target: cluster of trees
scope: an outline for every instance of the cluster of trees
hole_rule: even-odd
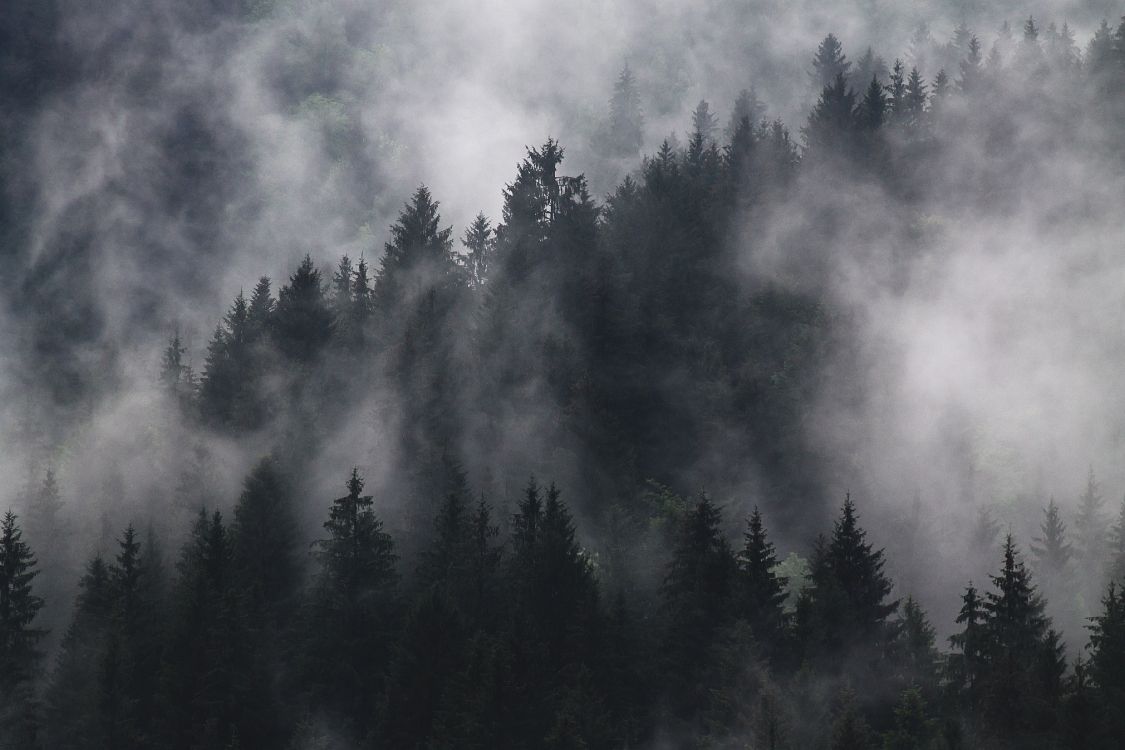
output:
[[[618,586],[579,543],[570,511],[557,490],[530,481],[507,524],[498,521],[485,498],[473,500],[463,479],[443,498],[425,543],[411,560],[401,558],[356,470],[330,506],[319,538],[306,553],[297,531],[292,484],[268,457],[248,475],[229,522],[220,512],[201,509],[173,569],[168,571],[158,539],[127,527],[113,548],[87,561],[71,621],[42,690],[37,563],[12,512],[0,521],[0,691],[6,748],[138,748],[339,747],[629,747],[663,738],[694,747],[958,748],[963,747],[1114,748],[1125,728],[1125,602],[1119,577],[1104,590],[1099,613],[1088,622],[1089,643],[1071,666],[1013,538],[1008,534],[987,589],[968,584],[948,651],[939,650],[933,627],[916,599],[897,599],[881,551],[870,544],[849,496],[828,534],[816,538],[804,579],[787,580],[760,512],[752,512],[737,546],[723,532],[722,509],[703,493],[694,499],[672,497],[663,518],[658,587],[649,593]],[[1125,523],[1115,529],[1118,565],[1125,563]]]
[[[817,209],[818,225],[801,228],[793,244],[827,246],[847,216],[819,208],[829,185],[877,182],[909,208],[960,184],[957,200],[972,203],[1019,176],[1018,145],[1004,140],[1006,123],[1026,109],[1080,105],[1111,123],[1125,100],[1125,27],[1102,26],[1081,56],[1069,32],[1027,21],[1022,41],[995,45],[985,60],[977,37],[962,26],[940,55],[957,57],[956,80],[866,52],[854,66],[831,34],[817,49],[811,72],[820,95],[798,142],[747,88],[724,129],[706,101],[696,107],[685,144],[670,138],[598,204],[583,177],[563,174],[563,149],[554,139],[529,150],[505,192],[499,224],[480,214],[457,243],[428,188],[418,188],[397,218],[376,269],[348,256],[321,270],[308,255],[278,290],[267,276],[236,298],[215,329],[198,372],[178,334],[163,353],[160,378],[186,432],[273,443],[226,517],[219,497],[200,510],[174,565],[166,565],[158,535],[130,528],[86,564],[57,655],[45,657],[42,611],[61,597],[63,568],[43,553],[65,519],[53,474],[29,506],[25,529],[10,512],[0,525],[0,741],[14,747],[338,747],[342,742],[394,747],[631,747],[658,739],[710,747],[1111,747],[1125,731],[1125,514],[1109,537],[1093,477],[1076,521],[1077,549],[1053,503],[1033,547],[1035,582],[1009,534],[987,586],[967,586],[949,651],[943,652],[918,601],[896,599],[882,552],[868,542],[850,498],[811,551],[807,574],[786,572],[756,510],[737,545],[728,538],[720,509],[706,496],[686,500],[685,487],[706,483],[725,492],[753,475],[772,523],[786,530],[818,524],[821,459],[809,446],[802,407],[812,402],[826,361],[840,365],[849,325],[814,284],[791,289],[747,273],[744,259],[761,249],[757,229],[797,207]],[[355,470],[307,555],[296,509],[327,435],[368,406],[386,427],[387,488],[380,498],[396,517],[381,518]],[[609,158],[629,158],[643,143],[643,119],[633,74],[627,67],[618,79],[600,149]],[[941,168],[957,147],[985,138],[996,155],[960,183]],[[560,478],[584,523],[584,548],[560,492],[524,482],[529,473]],[[1049,618],[1047,607],[1080,592],[1093,620]],[[1068,663],[1061,638],[1087,640],[1089,646]],[[1104,578],[1089,569],[1110,559]]]

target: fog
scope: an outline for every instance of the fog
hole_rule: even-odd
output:
[[[809,60],[824,34],[835,32],[853,62],[870,46],[886,60],[922,61],[910,41],[921,21],[942,44],[962,20],[980,36],[987,55],[1006,19],[1016,40],[1029,11],[1044,23],[1068,21],[1082,49],[1099,20],[1121,12],[1111,3],[941,3],[707,2],[672,6],[654,1],[429,3],[292,0],[273,3],[58,3],[38,17],[34,2],[10,4],[0,19],[7,39],[36,23],[47,45],[28,54],[44,76],[9,108],[4,156],[9,210],[4,244],[3,479],[8,503],[21,508],[29,485],[47,464],[56,468],[76,526],[75,562],[129,519],[166,513],[187,445],[205,444],[214,503],[232,503],[243,474],[272,441],[266,433],[240,439],[168,430],[157,381],[161,351],[172,332],[181,331],[195,370],[202,369],[207,338],[234,296],[268,274],[279,287],[308,252],[327,277],[341,253],[376,264],[397,213],[421,183],[441,202],[442,223],[459,236],[479,210],[499,221],[503,195],[528,147],[555,136],[566,150],[563,174],[586,173],[598,201],[641,162],[603,158],[591,144],[607,113],[614,79],[627,63],[641,86],[646,155],[673,133],[685,142],[696,102],[706,98],[724,125],[737,92],[750,86],[796,136],[819,92],[809,81]],[[809,540],[850,489],[877,541],[895,548],[895,520],[920,512],[934,543],[889,565],[947,623],[960,586],[979,571],[965,561],[964,530],[986,506],[1024,542],[1038,532],[1039,508],[1053,495],[1070,514],[1092,466],[1111,508],[1125,490],[1122,470],[1125,268],[1121,162],[1106,159],[1097,127],[1072,114],[1031,107],[1011,114],[1002,166],[971,141],[954,147],[918,207],[882,190],[802,178],[797,199],[728,232],[748,284],[774,283],[824,293],[846,338],[805,416],[813,451],[823,460],[819,491],[777,531],[781,548],[807,554]],[[374,488],[393,484],[387,457],[401,418],[391,390],[373,381],[366,397],[323,445],[306,520],[312,528],[353,463],[364,467]],[[751,467],[738,483],[697,469],[691,480],[717,493],[734,515],[769,499]],[[828,207],[851,216],[822,246],[808,246],[806,230]],[[543,419],[531,398],[528,412],[508,415],[513,452]],[[14,89],[29,79],[16,52],[3,72]],[[985,205],[978,188],[1000,173],[1007,184]],[[754,462],[736,451],[702,464]],[[743,252],[744,235],[765,236]]]

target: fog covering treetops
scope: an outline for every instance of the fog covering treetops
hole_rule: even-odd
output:
[[[892,8],[714,2],[680,10],[635,3],[418,8],[406,3],[128,3],[99,11],[64,1],[14,3],[1,14],[0,246],[4,254],[2,470],[11,506],[0,525],[0,743],[16,747],[1112,747],[1125,731],[1121,370],[1125,29],[1112,8]]]

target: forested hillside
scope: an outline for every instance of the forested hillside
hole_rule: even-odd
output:
[[[689,105],[657,42],[605,74],[595,107],[568,102],[552,136],[536,132],[503,183],[446,198],[434,186],[459,184],[480,143],[448,124],[442,153],[411,139],[444,119],[431,112],[372,127],[363,97],[411,77],[409,43],[420,19],[396,4],[376,23],[350,4],[343,27],[297,24],[324,8],[268,3],[138,11],[136,32],[65,20],[65,3],[0,15],[0,79],[12,105],[0,116],[0,245],[9,267],[2,325],[6,512],[0,522],[0,748],[732,748],[1119,748],[1125,733],[1125,424],[1119,387],[1125,305],[1125,20],[1076,33],[1062,18],[912,32],[907,49],[848,48],[830,32],[786,71],[725,71],[714,57],[692,69],[735,98]],[[247,61],[267,71],[276,111],[239,80]],[[447,168],[429,179],[409,160]]]

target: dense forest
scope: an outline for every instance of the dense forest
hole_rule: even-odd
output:
[[[1052,416],[1118,409],[1090,369],[1017,373],[1033,330],[1051,363],[1121,346],[1099,336],[1122,320],[1115,296],[1079,314],[1062,285],[1120,284],[1121,199],[1125,175],[1125,21],[1095,25],[1088,37],[1037,16],[979,33],[962,21],[945,40],[922,24],[900,54],[848,50],[834,33],[802,53],[797,78],[810,95],[798,121],[791,100],[776,111],[750,69],[721,108],[704,99],[679,113],[659,55],[634,55],[607,77],[606,98],[574,146],[550,136],[526,151],[500,189],[499,214],[479,213],[456,232],[431,181],[396,193],[409,169],[385,170],[396,146],[364,136],[358,99],[319,94],[350,60],[338,46],[304,57],[308,40],[290,33],[284,58],[269,56],[271,82],[317,130],[333,160],[291,197],[279,181],[251,190],[258,157],[235,121],[209,119],[191,87],[164,70],[141,73],[95,52],[123,48],[144,61],[175,38],[123,34],[52,46],[55,3],[0,18],[0,48],[25,24],[29,39],[0,51],[0,81],[11,95],[1,146],[0,248],[14,269],[0,335],[21,364],[2,367],[6,504],[0,525],[0,748],[142,748],[751,748],[774,749],[1120,748],[1125,732],[1125,507],[1120,430]],[[72,203],[32,188],[58,178],[21,171],[39,128],[64,128],[66,116],[35,119],[37,110],[105,72],[123,107],[179,95],[174,126],[131,166]],[[218,48],[281,13],[269,3],[184,5],[173,27]],[[949,309],[970,310],[981,294],[998,300],[1001,324],[975,339],[953,337]],[[288,267],[261,253],[219,265],[235,226],[246,241],[286,245]],[[982,395],[938,412],[925,397],[951,384]],[[954,300],[916,290],[942,286],[951,267],[971,283]],[[335,206],[325,227],[302,227],[304,203]],[[211,284],[227,292],[228,307],[199,311]],[[151,255],[92,250],[100,243],[148,246]],[[1021,456],[985,434],[1020,435]],[[122,131],[148,144],[150,119]],[[68,158],[36,157],[70,176]],[[893,348],[903,330],[923,351]],[[385,235],[371,224],[397,205]],[[1030,311],[1020,300],[1041,293],[1048,304]],[[246,231],[262,210],[274,228]],[[685,115],[665,138],[653,130]],[[945,317],[917,317],[930,304]]]

